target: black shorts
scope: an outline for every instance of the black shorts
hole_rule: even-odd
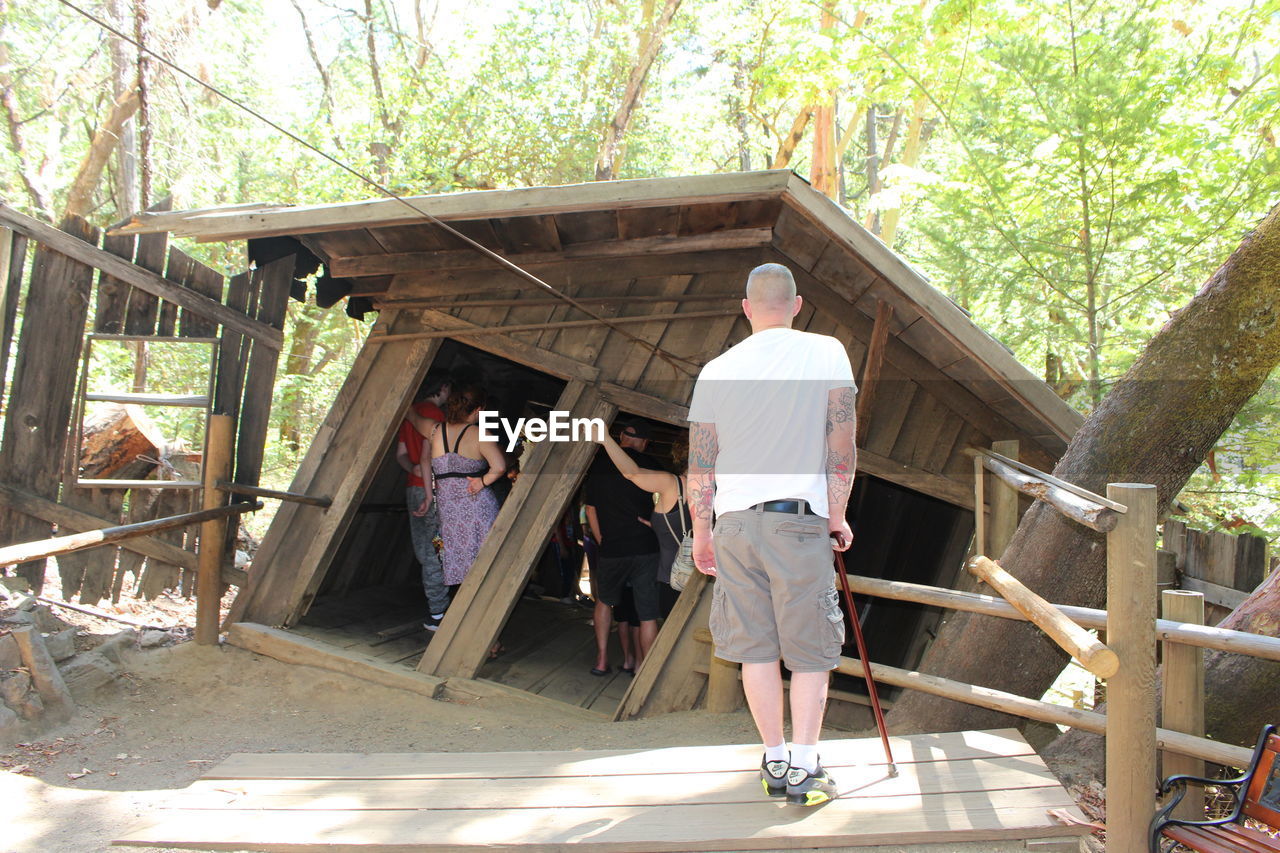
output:
[[[599,559],[597,578],[597,594],[599,601],[614,607],[622,602],[624,586],[630,581],[634,598],[636,614],[640,621],[656,620],[659,616],[659,605],[656,580],[659,558],[657,553],[623,557],[603,557]]]

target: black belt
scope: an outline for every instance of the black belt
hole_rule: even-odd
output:
[[[752,509],[756,509],[768,512],[775,512],[797,514],[815,514],[806,500],[778,500],[764,502],[753,506]]]

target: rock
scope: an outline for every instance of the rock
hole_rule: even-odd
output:
[[[234,566],[237,568],[243,569],[251,563],[252,559],[249,553],[243,550],[236,550],[234,557]]]
[[[35,617],[33,613],[29,612],[18,611],[4,617],[0,620],[12,626],[35,626]]]
[[[30,689],[31,685],[30,676],[24,671],[19,671],[0,676],[0,698],[6,705],[16,708],[20,701]]]
[[[95,650],[114,664],[123,665],[124,657],[133,650],[137,639],[137,633],[134,629],[126,628],[109,638]]]
[[[16,640],[10,634],[6,634],[0,637],[0,671],[19,668],[22,664],[20,654]]]
[[[144,630],[139,641],[140,648],[156,648],[170,643],[174,638],[166,631],[154,629]]]
[[[13,592],[22,593],[29,593],[31,590],[30,582],[24,577],[16,576],[14,577],[0,577],[0,586]]]
[[[35,619],[34,624],[42,633],[56,633],[67,628],[68,624],[59,619],[47,605],[37,605],[32,611]]]
[[[72,627],[54,634],[49,634],[44,637],[46,646],[51,656],[56,663],[72,657],[76,654],[75,640],[78,633],[76,628]]]
[[[103,687],[113,682],[118,673],[118,669],[108,658],[96,651],[79,653],[60,667],[64,680],[74,699],[78,703],[86,700]]]
[[[24,720],[34,720],[42,716],[44,708],[43,702],[37,693],[31,689],[31,682],[29,676],[24,672],[12,674],[0,681],[0,699],[3,699],[3,704],[13,710]]]
[[[19,737],[22,727],[21,722],[15,712],[5,707],[0,706],[0,743],[8,743],[11,739]]]

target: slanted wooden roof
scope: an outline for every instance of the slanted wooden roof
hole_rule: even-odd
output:
[[[610,315],[703,311],[718,307],[731,312],[749,267],[769,260],[785,263],[796,273],[800,292],[816,311],[801,315],[808,328],[847,338],[856,367],[881,300],[894,308],[885,374],[909,379],[937,399],[935,421],[945,407],[975,428],[969,439],[1022,438],[1026,456],[1043,465],[1057,458],[1083,419],[914,268],[791,171],[777,170],[412,197],[310,206],[255,206],[144,214],[122,230],[133,233],[165,231],[203,241],[294,236],[326,262],[330,275],[354,282],[353,294],[372,298],[375,308],[419,308],[443,330],[587,320],[582,313],[563,307],[534,311],[548,296],[421,216],[430,213],[564,292],[600,299],[593,306],[601,311],[624,297],[647,300],[647,306],[610,309]],[[707,321],[700,326],[701,346],[684,352],[702,362],[720,352],[725,338],[742,337],[743,323]],[[927,431],[916,449],[881,446],[880,455],[911,467],[926,467],[926,456],[944,462],[953,454],[922,446],[948,437]],[[887,418],[929,418],[932,408],[884,403]],[[508,336],[556,351],[555,334],[513,331]],[[626,327],[662,345],[668,336],[638,322]],[[598,365],[602,343],[574,354],[581,360]],[[504,295],[528,300],[526,308],[496,305]],[[640,387],[639,374],[622,383]],[[950,434],[957,447],[967,436]],[[464,301],[488,300],[468,309]]]

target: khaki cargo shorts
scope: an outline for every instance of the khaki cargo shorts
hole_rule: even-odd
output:
[[[727,513],[718,518],[713,532],[717,574],[709,620],[718,658],[739,663],[769,663],[781,659],[791,672],[827,672],[837,666],[846,631],[836,589],[832,547],[825,518],[810,514],[767,512],[755,508]]]

